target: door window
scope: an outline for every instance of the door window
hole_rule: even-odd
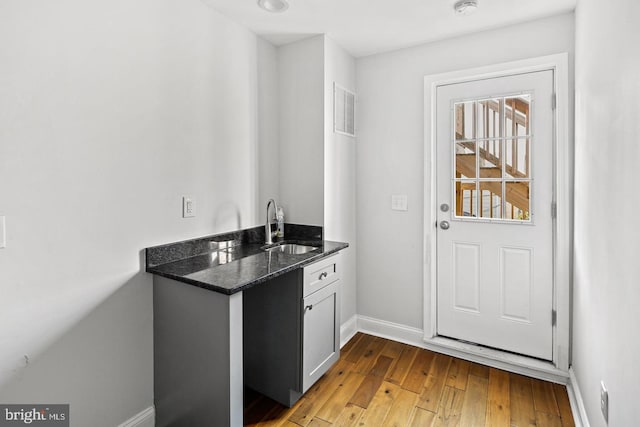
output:
[[[531,133],[531,112],[532,94],[524,94],[485,98],[454,102],[453,113],[454,131],[452,137],[452,145],[454,152],[453,182],[455,217],[461,219],[476,219],[515,222],[531,222],[531,152],[530,145],[533,139]]]

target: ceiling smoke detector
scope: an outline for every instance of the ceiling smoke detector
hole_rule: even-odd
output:
[[[459,0],[454,4],[454,9],[457,15],[469,15],[476,11],[478,7],[478,0]]]
[[[274,13],[280,13],[285,11],[288,9],[289,5],[287,0],[258,0],[258,5],[266,11]]]

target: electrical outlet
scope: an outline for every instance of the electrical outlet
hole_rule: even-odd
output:
[[[605,386],[604,382],[601,381],[600,388],[600,401],[601,411],[606,422],[608,422],[608,409],[609,403],[608,392]]]
[[[190,196],[183,196],[183,203],[182,208],[183,206],[182,214],[183,218],[195,217],[195,200]]]

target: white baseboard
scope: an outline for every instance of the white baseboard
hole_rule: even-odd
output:
[[[569,369],[569,381],[567,385],[567,390],[576,427],[590,427],[584,403],[575,373],[571,366]]]
[[[155,410],[153,406],[152,406],[145,409],[139,413],[135,415],[118,426],[119,427],[155,427]]]
[[[340,332],[340,346],[341,348],[358,332],[357,323],[357,315],[355,315],[341,325]]]
[[[357,327],[358,331],[372,335],[381,337],[411,345],[424,348],[423,335],[423,331],[420,329],[407,326],[391,322],[381,320],[365,316],[357,315]]]

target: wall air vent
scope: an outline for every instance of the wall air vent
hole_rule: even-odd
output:
[[[334,132],[348,136],[355,137],[355,94],[340,86],[334,82]]]

